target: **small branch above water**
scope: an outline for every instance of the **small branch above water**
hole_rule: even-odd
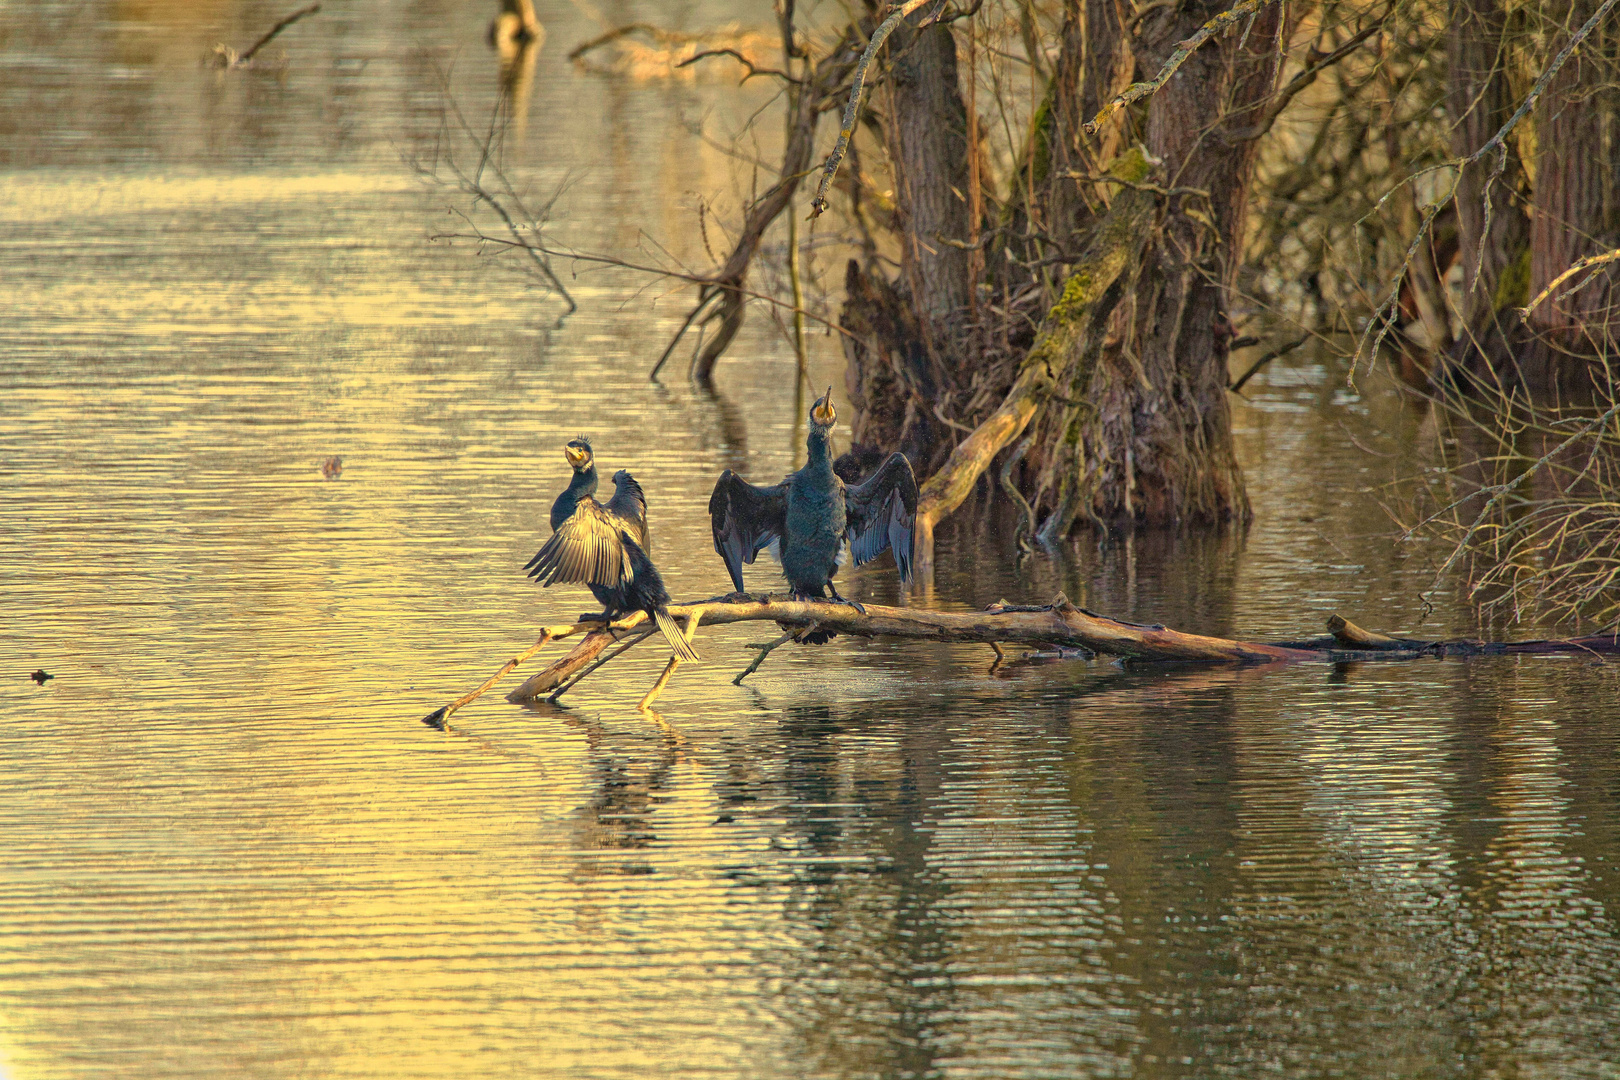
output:
[[[222,44],[214,46],[214,56],[216,65],[229,70],[239,69],[250,65],[255,55],[267,44],[284,30],[304,17],[317,13],[320,9],[320,3],[313,3],[283,18],[248,49],[239,54],[234,50]]]

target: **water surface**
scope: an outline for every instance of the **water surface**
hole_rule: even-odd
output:
[[[768,627],[704,629],[704,666],[680,671],[652,719],[633,710],[663,658],[638,648],[555,706],[515,707],[491,693],[438,733],[417,722],[533,640],[536,626],[592,608],[582,590],[538,590],[520,575],[565,476],[561,442],[586,432],[607,468],[632,467],[650,494],[658,557],[675,595],[702,598],[726,587],[703,510],[722,468],[772,480],[796,464],[792,350],[761,310],[721,366],[717,393],[645,376],[689,302],[675,287],[579,266],[571,319],[497,258],[431,239],[466,201],[411,171],[433,149],[446,85],[471,116],[486,117],[500,82],[478,4],[333,4],[279,38],[275,63],[227,76],[199,63],[214,42],[250,43],[283,9],[222,0],[206,4],[28,5],[0,9],[0,913],[0,1073],[8,1077],[800,1077],[1615,1076],[1620,1056],[1616,861],[1620,859],[1619,684],[1609,667],[1576,657],[1131,672],[1105,662],[1024,663],[990,673],[988,648],[848,641],[777,653],[740,689],[730,683]],[[1236,415],[1257,521],[1246,533],[1090,537],[1019,562],[999,508],[970,508],[942,535],[939,583],[906,601],[956,607],[1067,596],[1118,616],[1257,638],[1311,635],[1334,610],[1380,630],[1466,635],[1478,629],[1427,551],[1391,545],[1382,485],[1425,459],[1423,419],[1378,379],[1351,393],[1333,363],[1301,358],[1256,377]],[[557,233],[581,248],[704,259],[696,199],[746,196],[750,174],[690,128],[726,135],[769,99],[758,83],[635,81],[577,72],[563,56],[598,29],[577,7],[555,5],[507,165],[538,200],[559,188]],[[611,6],[606,17],[698,28],[761,17],[751,6]],[[843,575],[856,598],[900,599],[888,561]],[[841,382],[837,341],[813,337],[815,378]]]

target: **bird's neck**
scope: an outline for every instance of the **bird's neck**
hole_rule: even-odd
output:
[[[819,471],[832,472],[832,459],[829,436],[827,432],[813,426],[807,438],[807,467]]]
[[[598,480],[596,471],[593,464],[583,470],[575,472],[567,490],[577,501],[594,494],[598,486]]]
[[[593,466],[585,470],[575,472],[568,487],[558,497],[554,502],[551,513],[551,527],[555,530],[573,514],[578,505],[595,492],[597,485],[596,473]]]

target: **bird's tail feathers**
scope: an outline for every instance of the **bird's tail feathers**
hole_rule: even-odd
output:
[[[677,657],[684,661],[695,662],[699,660],[698,655],[687,640],[678,623],[661,607],[653,612],[656,624]]]

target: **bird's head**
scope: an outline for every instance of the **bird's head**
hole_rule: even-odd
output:
[[[827,392],[814,403],[808,416],[813,424],[824,431],[829,430],[835,425],[837,417],[836,411],[830,399],[831,388],[829,384]]]
[[[592,451],[588,440],[582,436],[569,441],[564,447],[564,454],[571,468],[576,472],[581,472],[591,467],[593,460]]]

